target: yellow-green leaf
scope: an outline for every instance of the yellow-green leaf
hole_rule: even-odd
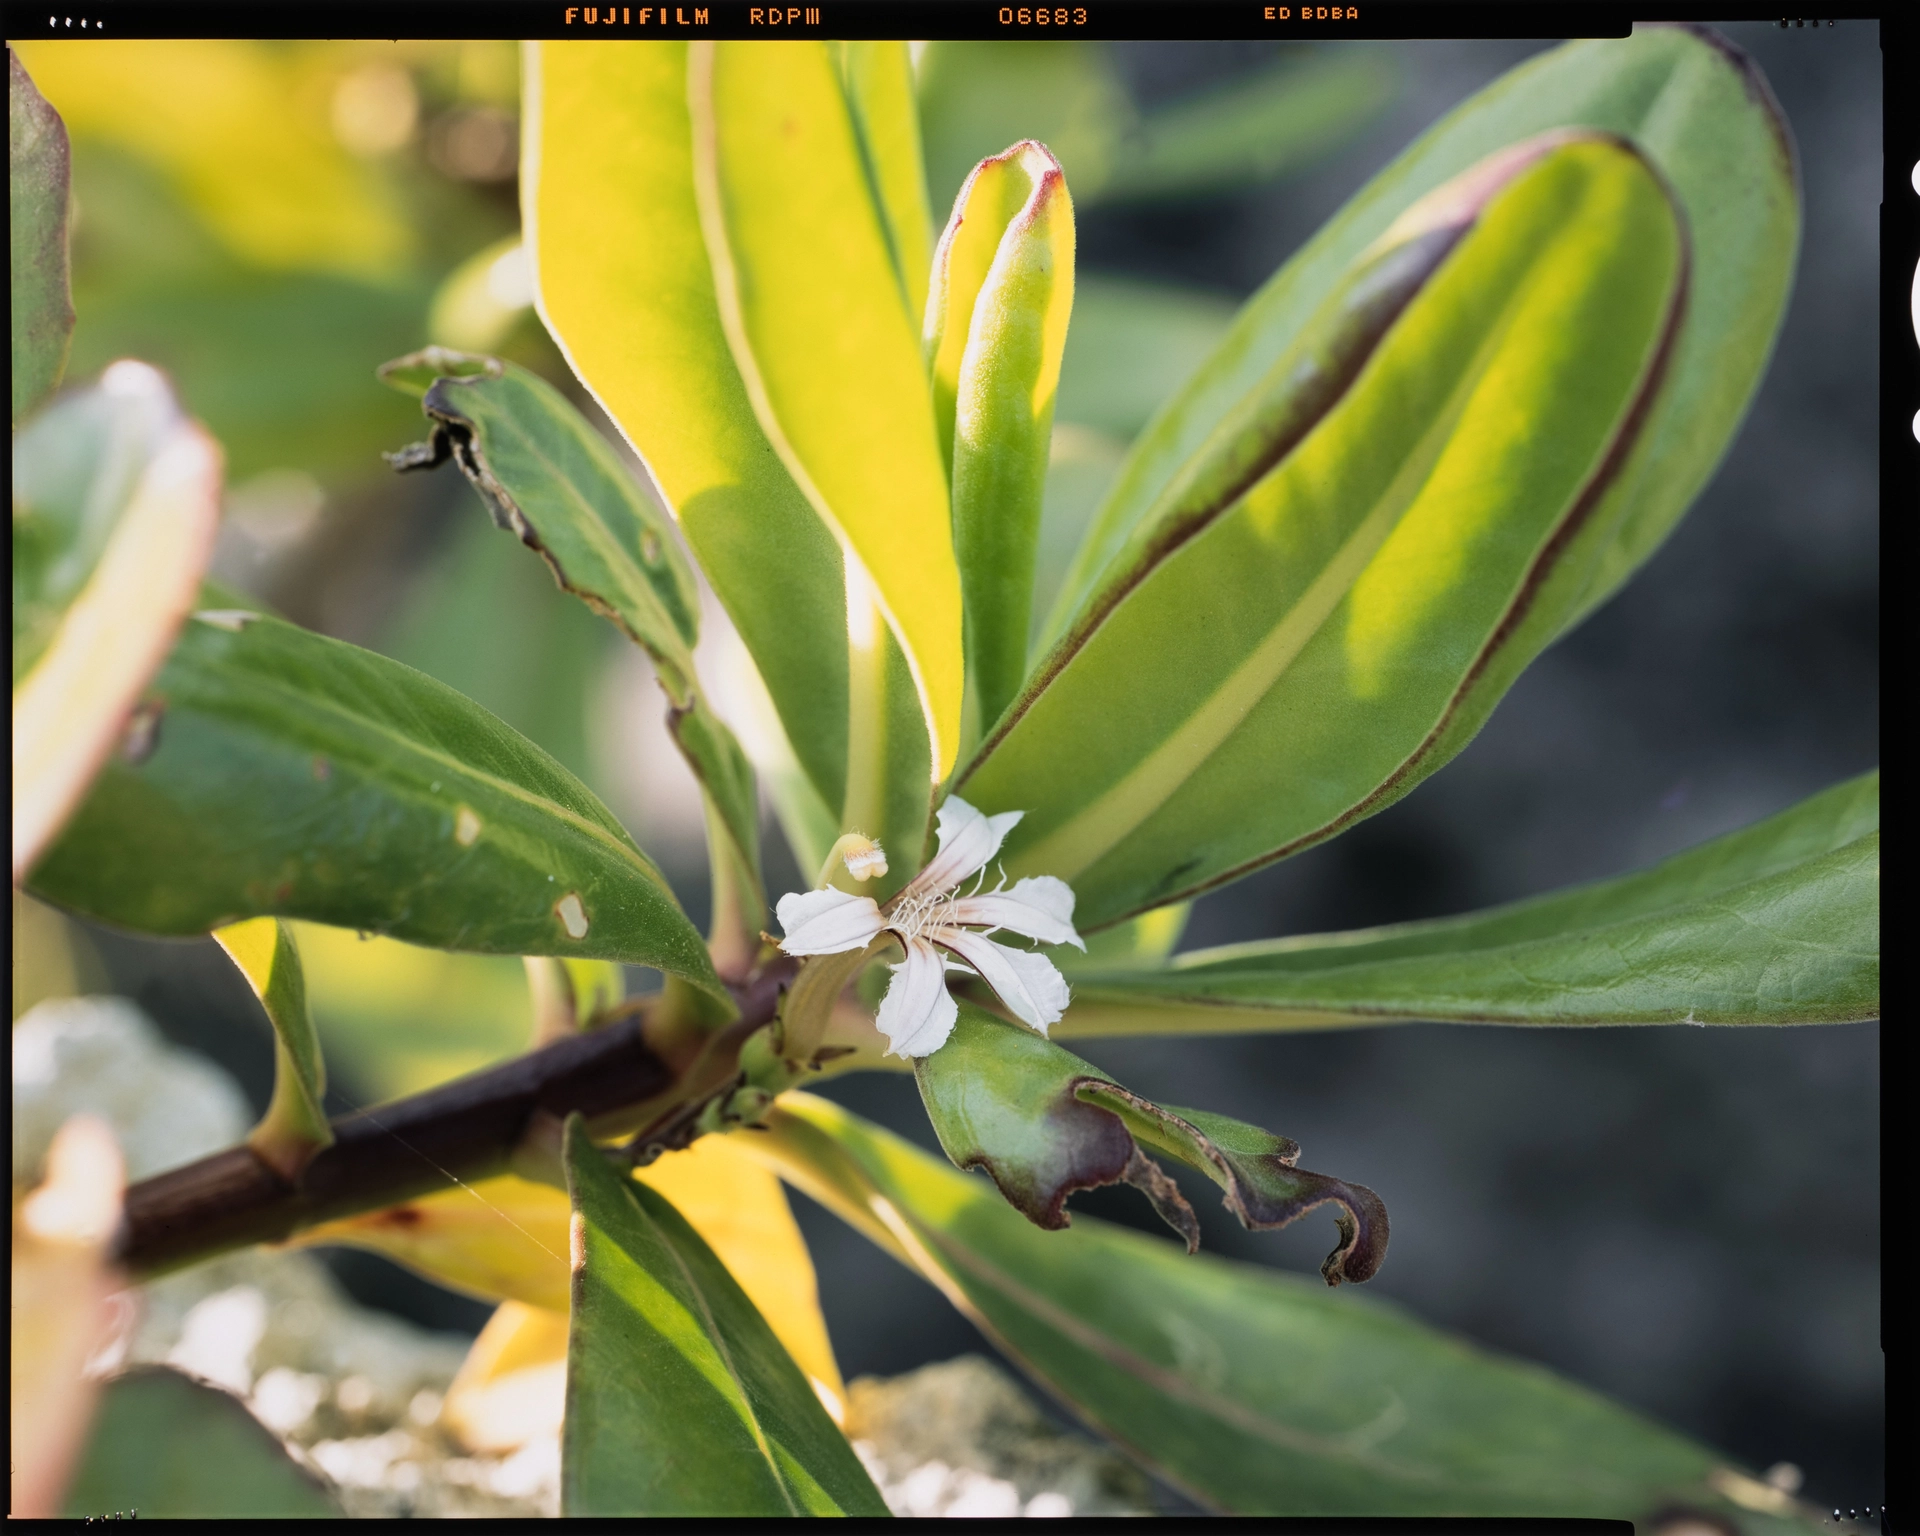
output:
[[[1706,26],[1640,25],[1628,39],[1577,41],[1534,57],[1452,111],[1370,182],[1251,298],[1218,349],[1165,406],[1135,447],[1099,520],[1106,533],[1121,537],[1278,359],[1359,258],[1413,202],[1498,150],[1541,133],[1569,129],[1618,133],[1636,144],[1671,186],[1686,219],[1694,277],[1686,320],[1671,362],[1671,381],[1646,429],[1646,445],[1617,486],[1608,511],[1620,519],[1615,546],[1593,573],[1579,613],[1602,600],[1655,548],[1712,472],[1760,379],[1789,290],[1798,246],[1800,208],[1790,134],[1765,77],[1743,52]],[[1101,562],[1091,560],[1079,575],[1090,582]]]
[[[220,509],[221,453],[209,435],[183,414],[163,376],[145,364],[125,360],[112,366],[95,387],[69,395],[35,418],[15,440],[13,460],[13,878],[18,884],[33,867],[115,748],[137,759],[154,748],[159,717],[139,714],[134,706],[193,605],[212,546]]]
[[[832,44],[864,160],[909,315],[917,315],[925,308],[933,239],[909,44],[901,41],[852,40]]]
[[[1095,593],[1036,671],[960,787],[982,809],[1027,812],[1005,845],[1008,875],[1053,874],[1075,886],[1078,924],[1091,929],[1209,887],[1320,840],[1400,797],[1460,749],[1528,658],[1555,633],[1613,532],[1594,512],[1637,440],[1687,293],[1685,232],[1660,178],[1629,145],[1600,135],[1513,145],[1415,208],[1362,261],[1256,389],[1229,414],[1108,558]]]
[[[846,1393],[819,1305],[817,1283],[810,1255],[778,1180],[739,1143],[754,1132],[743,1131],[732,1135],[706,1135],[684,1150],[669,1152],[634,1174],[636,1179],[665,1196],[716,1254],[794,1360],[837,1423],[842,1417]]]
[[[304,1230],[291,1246],[342,1244],[378,1252],[457,1291],[491,1300],[508,1300],[564,1314],[569,1304],[567,1264],[568,1208],[565,1193],[551,1186],[506,1174],[460,1187],[451,1187],[377,1211],[322,1223]]]
[[[845,797],[847,767],[847,610],[840,549],[765,440],[723,334],[695,199],[687,85],[687,45],[678,41],[594,41],[526,44],[522,210],[539,311],[571,365],[642,457],[753,658],[798,763],[823,801],[837,813]]]
[[[696,189],[721,319],[755,415],[796,483],[870,581],[877,601],[905,653],[927,721],[936,778],[945,778],[957,754],[963,686],[960,586],[950,535],[948,498],[917,333],[897,279],[884,223],[872,195],[846,95],[824,42],[691,44],[688,79]]]
[[[565,1372],[569,1327],[568,1313],[510,1300],[502,1303],[476,1338],[445,1396],[441,1419],[469,1451],[498,1454],[512,1452],[536,1437],[559,1432],[564,1418]]]
[[[1533,1364],[1496,1355],[1440,1333],[1380,1298],[1202,1254],[1081,1215],[1067,1231],[1041,1231],[1007,1206],[991,1186],[828,1102],[798,1092],[784,1096],[752,1147],[794,1182],[934,1285],[1047,1389],[1161,1475],[1211,1508],[1238,1514],[1608,1517],[1652,1525],[1676,1504],[1709,1513],[1722,1528],[1755,1536],[1819,1530],[1817,1514],[1694,1442]]]
[[[308,1006],[299,953],[290,927],[274,918],[260,917],[216,930],[214,936],[245,977],[267,1013],[275,1033],[275,1082],[268,1109],[247,1140],[256,1153],[292,1182],[314,1155],[334,1141],[324,1106],[326,1079],[324,1059]]]
[[[936,254],[923,336],[932,376],[937,426],[952,475],[953,537],[964,597],[967,683],[976,732],[993,724],[1025,676],[1036,561],[1056,397],[1074,292],[1074,222],[1065,176],[1046,147],[1026,141],[980,163],[961,190]]]

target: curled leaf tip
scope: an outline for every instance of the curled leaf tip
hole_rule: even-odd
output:
[[[1333,1204],[1341,1241],[1321,1269],[1329,1284],[1366,1281],[1378,1270],[1387,1247],[1387,1212],[1379,1197],[1367,1188],[1293,1166],[1301,1148],[1289,1138],[1211,1112],[1158,1105],[1121,1086],[1049,1040],[969,1006],[962,1009],[945,1049],[915,1063],[917,1082],[940,1142],[956,1166],[985,1168],[1009,1203],[1044,1229],[1068,1226],[1064,1202],[1077,1190],[1124,1182],[1138,1189],[1193,1253],[1200,1245],[1195,1211],[1157,1159],[1170,1156],[1205,1174],[1222,1188],[1224,1205],[1249,1229],[1280,1228],[1324,1204]]]
[[[495,358],[434,345],[389,361],[376,368],[376,376],[393,389],[421,398],[435,382],[442,378],[503,377],[505,366]]]
[[[1322,1264],[1321,1272],[1330,1287],[1348,1281],[1363,1283],[1376,1273],[1384,1257],[1388,1236],[1388,1218],[1384,1204],[1371,1189],[1303,1171],[1300,1177],[1318,1182],[1327,1192],[1319,1198],[1301,1204],[1295,1214],[1302,1214],[1316,1205],[1330,1201],[1339,1203],[1334,1214],[1341,1242]]]
[[[1175,1182],[1157,1162],[1141,1153],[1136,1145],[1121,1178],[1146,1197],[1163,1220],[1185,1240],[1189,1254],[1197,1253],[1200,1246],[1200,1232],[1197,1216]]]

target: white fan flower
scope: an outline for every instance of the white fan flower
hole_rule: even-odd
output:
[[[1064,881],[1051,876],[1025,877],[1009,887],[960,892],[961,884],[984,870],[1023,811],[987,816],[957,797],[948,797],[937,814],[938,852],[925,868],[882,909],[872,898],[830,888],[781,896],[775,908],[785,934],[781,950],[797,957],[861,950],[883,932],[892,934],[906,950],[879,1008],[876,1024],[889,1041],[889,1054],[924,1058],[945,1043],[957,1021],[957,1004],[947,990],[944,976],[950,967],[977,973],[1015,1016],[1043,1034],[1060,1018],[1070,996],[1066,981],[1045,954],[995,943],[988,935],[1001,929],[1047,943],[1068,943],[1085,948],[1072,923],[1074,892]]]

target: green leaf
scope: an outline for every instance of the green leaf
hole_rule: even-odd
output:
[[[507,366],[497,358],[435,344],[386,362],[375,370],[377,377],[395,391],[422,401],[435,385],[443,380],[501,379]],[[406,455],[408,461],[400,467],[412,468],[411,455]]]
[[[200,934],[247,916],[271,914],[378,932],[421,944],[489,953],[572,955],[656,966],[724,998],[699,935],[675,903],[665,880],[605,807],[542,751],[454,691],[390,660],[261,615],[215,609],[190,622],[148,695],[155,721],[144,755],[115,759],[32,881],[37,893],[99,919],[156,934]]]
[[[1248,1229],[1281,1228],[1320,1205],[1334,1203],[1341,1241],[1321,1269],[1329,1285],[1372,1278],[1385,1254],[1389,1227],[1385,1207],[1371,1189],[1293,1167],[1301,1148],[1289,1139],[1209,1112],[1164,1108],[1118,1085],[1106,1074],[1032,1031],[964,1005],[952,1035],[941,1049],[914,1062],[917,1083],[942,1147],[958,1168],[984,1167],[1010,1204],[1041,1229],[1066,1228],[1065,1201],[1072,1192],[1125,1181],[1139,1189],[1194,1252],[1199,1246],[1198,1221],[1176,1185],[1138,1143],[1188,1163],[1221,1185],[1227,1207]]]
[[[1129,440],[1146,426],[1164,400],[1208,359],[1234,319],[1234,305],[1210,293],[1083,272],[1076,275],[1073,315],[1062,363],[1055,420],[1083,424]]]
[[[840,550],[766,440],[746,395],[721,326],[694,194],[685,43],[668,41],[527,43],[522,186],[523,213],[540,314],[574,369],[639,452],[754,660],[798,764],[823,802],[837,815],[847,795],[847,603]]]
[[[450,370],[425,389],[422,409],[435,424],[430,442],[392,457],[397,468],[433,467],[451,457],[474,485],[495,521],[544,559],[559,585],[611,620],[649,655],[672,707],[671,733],[713,803],[756,887],[759,883],[758,808],[752,770],[738,744],[701,694],[691,654],[698,637],[698,587],[666,516],[652,503],[606,441],[559,392],[523,367],[432,350],[386,365],[401,387],[413,389],[428,368]]]
[[[265,1115],[247,1139],[254,1151],[292,1184],[310,1159],[334,1140],[324,1105],[327,1075],[319,1040],[308,1006],[300,958],[292,930],[275,918],[257,918],[216,930],[214,937],[240,970],[264,1006],[275,1035],[275,1074],[273,1094]]]
[[[566,1164],[573,1214],[573,1290],[561,1494],[568,1515],[885,1515],[887,1507],[800,1370],[713,1251],[660,1194],[615,1172],[574,1115],[566,1128]]]
[[[1628,39],[1574,42],[1525,63],[1452,112],[1378,175],[1250,300],[1219,349],[1142,437],[1106,508],[1102,523],[1108,538],[1123,538],[1216,428],[1284,353],[1359,258],[1415,200],[1502,148],[1543,132],[1572,127],[1617,133],[1633,141],[1665,177],[1684,211],[1693,270],[1688,312],[1669,365],[1669,380],[1643,433],[1643,447],[1610,496],[1605,520],[1618,523],[1607,554],[1590,576],[1580,612],[1600,602],[1659,543],[1717,464],[1760,378],[1786,299],[1797,249],[1799,209],[1791,142],[1773,94],[1751,59],[1707,28],[1645,25]],[[1093,558],[1080,572],[1091,584],[1105,560]]]
[[[1163,970],[1075,973],[1073,1003],[1055,1031],[1059,1036],[1291,1029],[1414,1019],[1528,1025],[1661,1023],[1802,1024],[1872,1019],[1880,1015],[1878,771],[1823,792],[1798,806],[1632,874],[1474,914],[1343,934],[1305,936],[1188,953]]]
[[[963,593],[967,687],[976,733],[997,718],[1024,678],[1042,508],[1051,444],[1054,403],[1073,300],[1075,234],[1071,201],[1058,163],[1042,145],[1028,141],[981,162],[962,189],[936,252],[924,336],[931,371],[936,422],[952,478],[952,534]]]
[[[16,424],[57,387],[65,367],[74,321],[70,294],[68,242],[70,154],[66,128],[9,47],[9,138],[12,376],[12,420]]]
[[[907,657],[933,746],[934,778],[945,779],[957,755],[964,683],[960,583],[951,540],[948,490],[927,393],[917,316],[910,315],[896,278],[883,219],[872,197],[850,111],[826,43],[792,42],[772,47],[724,41],[690,44],[687,90],[692,112],[694,181],[721,320],[755,416],[796,483],[871,583],[875,599]]]
[[[693,691],[691,651],[698,638],[698,587],[679,551],[670,522],[649,500],[610,446],[557,390],[526,369],[491,358],[462,358],[437,349],[385,365],[412,386],[427,366],[443,370],[422,396],[423,411],[435,425],[430,443],[394,456],[397,468],[431,467],[452,458],[478,491],[493,520],[545,559],[559,584],[612,621],[653,658],[671,699],[684,705]]]
[[[16,884],[33,866],[116,745],[137,750],[152,723],[134,707],[194,601],[213,543],[220,511],[221,451],[198,425],[185,417],[164,377],[143,363],[122,360],[89,389],[71,392],[32,420],[13,442],[13,867]]]
[[[72,1519],[142,1518],[340,1518],[343,1511],[315,1476],[294,1461],[276,1437],[234,1396],[165,1368],[138,1366],[106,1384],[86,1448],[65,1498],[62,1513]]]
[[[1690,1441],[1533,1365],[1495,1355],[1437,1333],[1381,1300],[1205,1255],[1189,1256],[1161,1241],[1083,1217],[1068,1232],[1042,1232],[1009,1209],[989,1188],[833,1104],[797,1092],[781,1098],[762,1137],[739,1138],[786,1177],[924,1276],[1049,1390],[1167,1480],[1211,1507],[1240,1514],[1560,1515],[1645,1520],[1675,1504],[1706,1511],[1749,1535],[1816,1528],[1816,1519],[1775,1520],[1750,1512],[1759,1507],[1813,1515]],[[1751,1502],[1729,1503],[1725,1487]]]
[[[873,199],[881,217],[908,315],[924,312],[933,245],[932,216],[928,201],[910,49],[906,42],[858,40],[830,43],[852,116]]]
[[[982,809],[1027,812],[1005,846],[1008,875],[1054,874],[1075,886],[1079,925],[1090,929],[1194,893],[1321,840],[1399,797],[1461,748],[1523,663],[1553,634],[1605,544],[1610,525],[1595,514],[1634,443],[1687,293],[1684,233],[1658,176],[1619,139],[1554,135],[1511,147],[1414,208],[1352,272],[1257,389],[1241,400],[1112,556],[1097,593],[1044,660],[958,787]]]
[[[1350,48],[1316,53],[1305,61],[1291,58],[1151,112],[1141,122],[1127,150],[1115,157],[1111,174],[1099,190],[1102,201],[1140,201],[1164,197],[1189,198],[1276,176],[1318,160],[1348,141],[1379,114],[1396,93],[1396,71],[1391,57],[1380,49]]]
[[[717,715],[703,695],[696,691],[688,705],[670,710],[669,731],[715,809],[747,880],[756,907],[765,905],[759,843],[759,809],[754,770],[733,733]]]

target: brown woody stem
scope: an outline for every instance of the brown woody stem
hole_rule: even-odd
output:
[[[251,1244],[281,1241],[308,1227],[509,1172],[515,1152],[543,1114],[559,1121],[576,1111],[600,1126],[647,1133],[651,1126],[678,1126],[694,1098],[713,1096],[716,1064],[712,1051],[690,1051],[656,1006],[627,1012],[588,1032],[571,1036],[426,1092],[332,1121],[333,1140],[292,1181],[284,1177],[243,1144],[130,1186],[115,1247],[120,1265],[135,1278],[145,1279]],[[734,1059],[744,1038],[773,1020],[794,964],[781,958],[732,987],[741,1017],[725,1030]],[[731,1087],[735,1073],[726,1069],[723,1087]]]

